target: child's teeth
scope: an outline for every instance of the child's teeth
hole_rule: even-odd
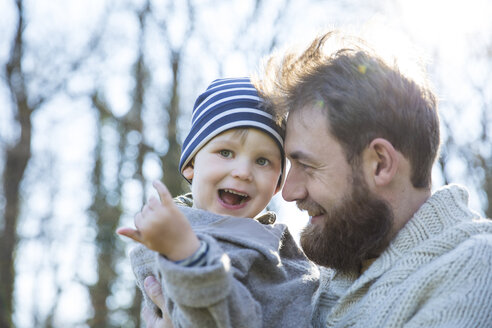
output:
[[[233,191],[233,190],[228,189],[224,189],[224,191],[234,194],[244,197],[247,197],[248,195]]]

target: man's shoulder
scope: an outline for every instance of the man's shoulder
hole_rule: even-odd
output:
[[[445,236],[450,235],[460,236],[458,245],[456,246],[457,248],[464,247],[463,245],[470,247],[478,242],[481,243],[482,240],[486,240],[490,243],[492,240],[492,220],[484,218],[476,218],[471,220],[462,222],[451,228],[449,232],[445,231]],[[447,237],[451,239],[450,236]]]
[[[480,218],[469,221],[464,221],[447,229],[443,233],[430,240],[428,247],[433,245],[437,246],[443,250],[443,255],[447,253],[463,253],[467,251],[472,251],[477,248],[488,248],[492,247],[492,220]]]
[[[412,243],[413,247],[405,249],[401,246],[402,242],[400,241],[398,252],[394,252],[394,247],[384,253],[382,257],[373,264],[371,272],[381,270],[386,271],[403,270],[409,275],[433,274],[437,271],[445,270],[448,273],[454,274],[459,272],[463,266],[482,266],[483,259],[491,257],[489,263],[485,266],[490,268],[492,265],[492,221],[487,219],[475,219],[462,221],[426,238],[420,238],[418,243]],[[408,238],[403,241],[409,241]]]
[[[468,234],[467,236],[458,240],[440,240],[440,244],[434,246],[446,248],[445,243],[449,244],[449,249],[436,257],[434,261],[430,262],[429,265],[438,271],[444,271],[453,275],[463,275],[468,271],[473,272],[478,276],[482,272],[490,272],[492,269],[492,222],[481,222],[478,226],[474,224],[475,231],[470,231],[470,226],[464,225],[456,229],[463,229],[459,232],[462,234]],[[427,251],[432,252],[430,246]]]
[[[481,225],[484,229],[471,235],[467,238],[464,239],[450,252],[462,254],[469,253],[470,256],[480,256],[488,254],[492,256],[492,222],[488,222],[483,225]],[[492,267],[492,261],[488,264]]]

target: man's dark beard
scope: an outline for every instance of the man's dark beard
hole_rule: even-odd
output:
[[[308,225],[301,233],[300,241],[303,250],[308,258],[317,264],[335,269],[341,272],[359,272],[363,261],[377,256],[389,245],[389,236],[393,221],[393,212],[387,203],[370,192],[364,182],[354,169],[353,189],[351,195],[342,200],[342,204],[327,210],[323,218],[323,222]]]

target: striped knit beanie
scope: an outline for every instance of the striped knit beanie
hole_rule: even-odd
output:
[[[213,138],[224,131],[235,128],[256,128],[268,134],[276,143],[281,151],[282,161],[282,170],[281,183],[285,167],[285,157],[283,148],[284,130],[275,121],[272,115],[264,109],[264,102],[251,82],[249,78],[228,78],[226,79],[218,79],[212,82],[205,92],[198,97],[193,108],[191,128],[183,144],[179,167],[181,173],[202,147]]]

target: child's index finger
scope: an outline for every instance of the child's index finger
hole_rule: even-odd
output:
[[[141,232],[136,229],[131,228],[127,227],[121,227],[116,230],[117,234],[133,239],[134,241],[142,243]]]
[[[168,204],[173,202],[172,197],[169,191],[165,185],[160,181],[159,180],[155,180],[154,182],[153,180],[153,186],[156,190],[158,192],[161,203],[164,205]]]

